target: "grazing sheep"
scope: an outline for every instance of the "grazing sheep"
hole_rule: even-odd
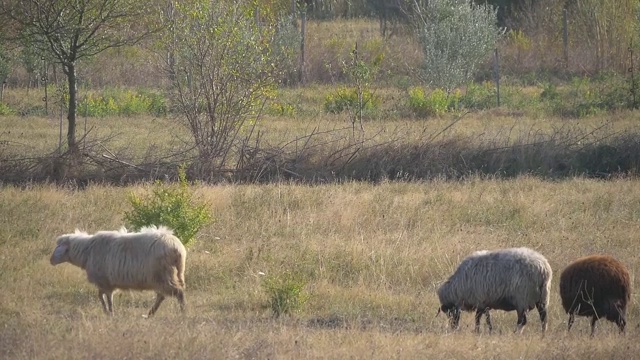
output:
[[[564,269],[560,277],[560,294],[564,310],[569,314],[568,331],[572,328],[576,315],[581,316],[591,316],[591,336],[594,336],[596,321],[603,317],[608,320],[616,323],[621,333],[624,331],[626,323],[625,317],[627,305],[630,301],[631,291],[631,282],[630,275],[624,264],[610,256],[604,255],[593,255],[579,258]]]
[[[115,289],[132,290],[153,290],[157,293],[156,300],[147,316],[152,316],[167,296],[176,296],[182,311],[185,307],[185,284],[184,275],[186,260],[186,250],[180,240],[174,236],[172,230],[164,227],[152,227],[142,228],[140,232],[128,232],[124,227],[119,231],[101,231],[92,235],[76,230],[75,233],[61,235],[57,239],[57,245],[50,259],[52,265],[68,262],[85,270],[89,282],[97,286],[99,299],[106,314],[113,315],[113,293]]]
[[[521,331],[527,322],[526,312],[536,307],[542,323],[542,331],[545,332],[547,327],[547,308],[549,300],[552,270],[546,258],[534,250],[522,247],[489,251],[485,250],[474,252],[462,261],[454,273],[437,291],[441,306],[438,311],[438,315],[442,311],[448,315],[452,328],[458,329],[461,311],[476,311],[475,318],[475,331],[480,332],[480,319],[484,313],[489,331],[493,329],[489,310],[493,309],[508,311],[516,310],[518,315],[516,332]]]

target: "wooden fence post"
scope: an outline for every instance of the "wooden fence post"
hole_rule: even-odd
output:
[[[500,78],[499,57],[498,50],[496,47],[494,50],[495,69],[495,73],[496,91],[497,106],[500,107],[501,103],[500,98]]]

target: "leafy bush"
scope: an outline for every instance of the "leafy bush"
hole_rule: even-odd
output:
[[[542,84],[542,91],[539,96],[541,100],[548,101],[555,101],[559,100],[560,96],[556,85],[552,83],[548,82]]]
[[[167,103],[167,99],[161,94],[154,92],[142,90],[139,90],[139,94],[146,97],[149,101],[147,109],[147,112],[155,116],[161,117],[167,115],[169,111],[169,107]]]
[[[124,217],[127,224],[137,229],[147,226],[154,225],[159,226],[164,225],[174,230],[174,234],[182,241],[184,245],[188,245],[200,229],[213,219],[206,204],[193,204],[192,193],[189,188],[184,170],[180,168],[179,175],[179,183],[166,185],[157,180],[151,193],[143,197],[131,193],[128,198],[132,206],[132,210],[125,213]]]
[[[409,89],[409,93],[408,106],[413,113],[420,117],[437,116],[458,109],[460,100],[460,95],[459,91],[448,94],[442,89],[437,89],[426,95],[423,89],[419,87]]]
[[[354,88],[341,88],[327,95],[324,104],[325,111],[334,114],[342,112],[346,110],[354,110],[358,109],[359,103],[358,91]],[[364,89],[363,92],[363,110],[372,111],[378,107],[380,101],[378,97],[374,95],[371,91]]]
[[[269,276],[263,281],[262,285],[264,289],[269,297],[268,304],[274,316],[278,317],[284,314],[289,314],[300,309],[308,299],[308,295],[303,292],[306,282],[301,276],[292,274],[289,270],[278,276]]]
[[[553,90],[544,89],[541,98],[545,99],[552,113],[560,116],[564,116],[580,118],[595,115],[603,112],[628,108],[633,107],[629,84],[622,78],[614,76],[594,80],[584,77],[579,77],[573,78],[570,84],[561,90]]]
[[[16,111],[7,105],[3,103],[0,103],[0,116],[15,115],[16,113]]]
[[[482,84],[477,84],[472,82],[468,84],[465,94],[461,96],[460,103],[464,108],[478,110],[488,109],[496,106],[496,91],[494,85],[489,82],[485,82]]]
[[[292,104],[276,102],[272,102],[268,104],[266,109],[266,113],[273,116],[291,116],[295,115],[296,111],[295,107]]]
[[[89,94],[78,103],[78,113],[82,116],[98,117],[115,116],[123,116],[127,117],[145,114],[150,114],[158,116],[163,116],[167,114],[167,109],[166,100],[162,95],[145,90],[135,91],[126,90],[126,91],[113,89],[102,92],[102,94]]]

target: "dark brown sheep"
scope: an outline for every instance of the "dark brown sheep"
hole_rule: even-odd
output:
[[[596,320],[603,318],[616,323],[622,333],[625,329],[626,321],[625,316],[631,293],[631,281],[629,273],[624,264],[610,256],[604,255],[593,255],[578,259],[564,269],[560,276],[560,293],[563,307],[569,315],[568,332],[574,323],[575,315],[591,317],[591,336],[594,336]]]

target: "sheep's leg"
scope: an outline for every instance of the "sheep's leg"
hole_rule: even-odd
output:
[[[105,314],[111,315],[111,313],[108,308],[104,298],[105,294],[105,291],[101,289],[99,289],[98,295]]]
[[[459,324],[461,313],[460,309],[457,307],[451,311],[449,317],[450,315],[450,321],[451,327],[453,330],[457,330],[459,328]]]
[[[527,322],[526,313],[524,309],[518,309],[517,312],[518,316],[517,327],[515,332],[522,332],[523,329]]]
[[[542,330],[543,334],[547,329],[547,313],[546,306],[542,303],[537,303],[536,306],[537,310],[538,310],[541,322]]]
[[[186,307],[185,297],[184,292],[182,289],[178,289],[175,294],[176,297],[179,303],[181,311],[184,312]]]
[[[478,308],[476,311],[475,318],[475,331],[480,334],[480,324],[483,313],[486,317],[486,320],[490,334],[492,330],[492,325],[490,315],[489,308],[486,308],[482,309]]]
[[[493,329],[491,317],[489,310],[488,310],[485,312],[486,316],[486,323],[488,327],[489,331],[489,333],[492,333],[492,329]]]
[[[155,312],[156,312],[163,301],[164,301],[165,297],[163,294],[159,293],[157,293],[156,300],[154,304],[150,310],[148,314],[149,317],[153,316]]]
[[[622,333],[624,332],[626,324],[626,321],[624,312],[620,309],[619,305],[616,304],[612,306],[616,309],[618,316],[615,321],[615,322],[619,329],[619,332]]]
[[[105,294],[108,310],[111,315],[113,315],[113,291],[109,291],[105,293]]]
[[[478,308],[476,311],[475,318],[475,331],[478,333],[480,333],[480,320],[482,316],[485,312],[485,309]]]
[[[619,315],[618,319],[616,320],[616,324],[617,324],[619,328],[619,332],[622,333],[624,332],[626,324],[626,321],[624,317],[625,316]]]
[[[591,336],[592,338],[595,334],[596,322],[598,319],[597,315],[594,315],[591,320]]]
[[[575,320],[575,315],[574,313],[570,313],[569,316],[568,325],[568,327],[567,331],[569,332]]]

